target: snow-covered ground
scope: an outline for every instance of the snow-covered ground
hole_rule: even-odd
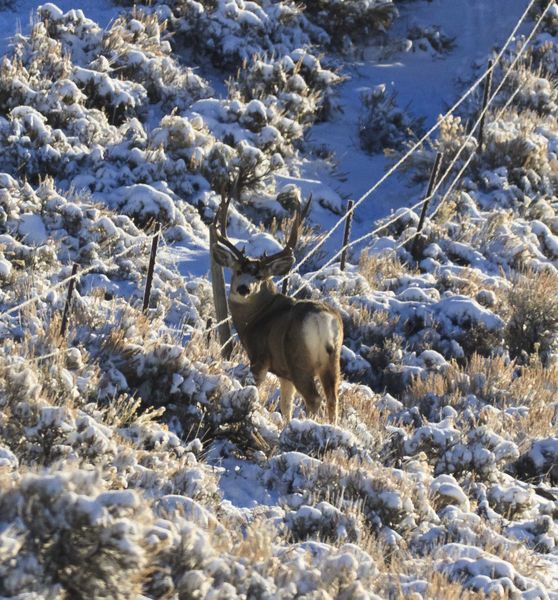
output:
[[[506,40],[526,6],[523,0],[474,0],[468,1],[420,0],[416,2],[403,3],[399,8],[400,16],[393,30],[403,37],[414,26],[428,27],[437,26],[442,33],[455,40],[455,48],[442,54],[431,47],[406,49],[399,52],[391,52],[377,45],[362,49],[362,58],[343,61],[343,71],[349,78],[339,86],[339,102],[342,110],[329,121],[315,125],[308,134],[309,139],[318,146],[324,144],[334,149],[337,165],[334,173],[342,178],[333,178],[324,170],[318,171],[317,178],[328,183],[345,198],[359,199],[383,174],[391,161],[381,154],[371,156],[361,149],[358,136],[358,125],[364,114],[361,99],[362,91],[382,84],[396,92],[398,106],[417,117],[424,118],[424,128],[428,130],[456,99],[456,95],[472,78],[473,66],[485,67],[490,52]],[[410,189],[403,180],[394,175],[356,211],[357,234],[366,233],[374,221],[395,209],[414,204],[421,189]],[[312,173],[312,163],[307,170]]]
[[[279,248],[277,221],[290,215],[277,196],[287,182],[314,198],[311,229],[304,230],[296,253],[301,260],[336,223],[347,198],[357,199],[397,158],[422,118],[427,129],[481,71],[493,49],[506,39],[527,3],[514,0],[423,0],[391,3],[324,3],[324,13],[283,3],[154,1],[139,10],[109,1],[45,4],[28,27],[30,13],[39,3],[1,3],[0,46],[7,55],[0,64],[0,591],[2,598],[355,598],[558,598],[558,300],[558,91],[558,7],[552,4],[542,28],[487,116],[485,149],[476,153],[463,124],[477,112],[478,96],[411,158],[405,175],[393,177],[358,209],[352,237],[371,231],[375,221],[421,197],[436,151],[445,152],[445,166],[462,145],[469,166],[452,193],[430,213],[416,246],[405,242],[416,233],[417,212],[405,213],[351,255],[347,270],[320,267],[339,244],[340,232],[291,279],[291,286],[338,309],[344,324],[339,424],[306,418],[303,402],[286,425],[279,414],[277,381],[271,376],[256,390],[239,343],[228,361],[206,323],[215,319],[208,276],[208,228],[230,173],[239,173],[240,191],[230,211],[228,235],[254,255]],[[150,311],[142,315],[141,303],[154,219],[163,226]],[[384,148],[369,155],[359,146],[364,94]],[[66,335],[59,334],[67,281],[75,261],[82,272]],[[374,10],[369,30],[359,37],[354,15],[339,7]],[[400,112],[376,102],[393,89]],[[340,36],[324,16],[349,28]],[[495,71],[495,85],[502,79],[506,62]],[[20,21],[22,35],[9,42]]]

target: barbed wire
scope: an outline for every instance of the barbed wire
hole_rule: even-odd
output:
[[[346,212],[335,224],[330,230],[297,264],[291,271],[289,275],[299,271],[300,267],[312,256],[314,255],[325,242],[354,211],[396,171],[461,105],[494,70],[499,63],[523,22],[537,1],[538,0],[531,0],[519,19],[502,47],[494,59],[493,63],[484,72],[466,91],[459,99],[445,114],[438,118],[437,122],[369,189],[355,202],[351,210]],[[550,0],[548,5],[543,14],[548,11],[554,0]],[[287,276],[278,282],[281,283]]]
[[[522,46],[515,56],[513,61],[508,65],[507,69],[495,91],[491,93],[490,97],[485,106],[480,112],[476,121],[455,156],[446,169],[443,176],[438,182],[430,195],[404,211],[400,212],[391,219],[381,225],[372,231],[344,245],[338,252],[307,279],[304,280],[304,284],[300,286],[294,293],[294,296],[301,291],[306,285],[312,281],[324,270],[333,264],[343,251],[375,235],[380,231],[429,201],[437,192],[453,167],[471,140],[474,138],[475,132],[482,119],[489,109],[503,86],[508,77],[523,54],[542,21],[554,1],[550,0],[545,9],[541,14]],[[453,188],[474,156],[473,152],[456,176],[450,189],[454,189]],[[443,199],[447,197],[448,193],[447,191]]]
[[[0,320],[12,314],[20,311],[24,308],[39,301],[43,297],[50,292],[62,287],[74,279],[78,279],[82,276],[101,267],[97,264],[94,264],[74,274],[69,276],[50,286],[37,295],[9,308],[0,314]],[[140,240],[128,246],[125,250],[110,258],[111,263],[131,252],[135,248],[144,243],[153,239],[157,233],[150,235],[146,235]]]
[[[498,94],[504,85],[507,78],[511,73],[524,52],[539,26],[553,3],[553,0],[551,0],[537,21],[531,32],[509,66],[506,72],[487,104],[487,110],[490,103]],[[462,166],[451,185],[446,191],[429,217],[430,221],[436,215],[451,193],[451,192],[476,154],[472,153]],[[499,112],[495,115],[495,121],[499,120],[504,112],[510,105],[513,100],[524,87],[524,82],[519,82],[516,88]],[[395,251],[419,235],[421,231],[416,231],[398,245],[393,248]],[[476,128],[477,122],[474,128]]]
[[[503,56],[527,16],[535,4],[537,0],[531,0],[512,30],[490,67],[486,69],[483,73],[441,117],[384,175],[355,202],[352,208],[339,218],[332,228],[293,268],[288,274],[280,279],[277,283],[278,287],[289,277],[300,270],[301,266],[314,255],[325,242],[357,208],[361,204],[395,172],[461,105],[494,70]],[[206,333],[210,334],[224,324],[232,320],[229,316],[206,329]],[[550,1],[543,14],[549,10],[552,0]],[[420,205],[408,209],[412,210]],[[343,247],[337,256],[342,253]],[[387,226],[391,223],[387,223],[383,226]],[[229,344],[229,340],[224,345]]]

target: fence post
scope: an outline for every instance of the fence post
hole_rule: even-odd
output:
[[[228,305],[226,296],[224,272],[222,267],[216,263],[213,257],[213,247],[215,243],[215,235],[210,227],[210,264],[212,288],[217,322],[219,323],[218,328],[219,338],[222,350],[222,357],[229,361],[232,351],[232,346],[231,329],[229,323],[226,319],[228,318]],[[227,224],[220,223],[222,229]]]
[[[146,283],[144,291],[143,304],[143,312],[146,313],[149,307],[150,297],[153,277],[157,251],[160,233],[161,229],[159,224],[157,232],[154,236],[152,242],[149,262]]]
[[[71,278],[69,282],[67,296],[63,313],[62,321],[61,325],[60,332],[61,337],[64,337],[66,332],[68,322],[69,314],[70,307],[76,280],[76,276],[78,268],[78,263],[73,263]]]
[[[486,112],[484,112],[486,108],[491,90],[492,86],[493,65],[493,61],[489,59],[488,66],[488,73],[485,82],[482,105],[482,112],[479,124],[478,140],[478,144],[477,151],[482,153],[484,141],[484,127]]]
[[[443,154],[438,152],[432,169],[428,186],[425,198],[427,199],[423,205],[411,252],[414,257],[417,250],[419,235],[423,227],[428,206],[430,202],[430,197],[437,181]]]
[[[340,268],[343,272],[345,269],[346,257],[348,248],[347,247],[349,240],[351,229],[352,224],[354,201],[349,199],[347,207],[346,216],[343,239],[342,252],[340,260]]]

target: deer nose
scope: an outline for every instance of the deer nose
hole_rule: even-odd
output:
[[[249,287],[243,284],[237,287],[237,291],[239,294],[244,296],[248,294],[249,292]]]

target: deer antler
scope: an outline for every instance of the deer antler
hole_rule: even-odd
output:
[[[227,218],[228,210],[231,200],[230,196],[226,196],[223,192],[221,195],[221,201],[216,213],[213,221],[210,227],[210,233],[213,243],[219,243],[227,247],[236,257],[239,261],[243,261],[245,258],[245,253],[236,248],[230,241],[227,236],[226,229]]]
[[[283,256],[292,256],[297,243],[301,225],[308,213],[312,199],[312,195],[310,195],[309,199],[303,210],[299,202],[295,212],[295,217],[292,224],[290,233],[286,244],[282,250],[272,255],[261,257],[260,262],[265,265],[270,263]]]

